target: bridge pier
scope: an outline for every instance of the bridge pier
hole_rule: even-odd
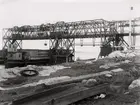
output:
[[[60,38],[62,39],[56,38],[54,39],[50,39],[49,41],[49,45],[50,55],[52,56],[53,60],[53,62],[57,63],[66,62],[71,62],[75,60],[75,40],[73,37],[72,39],[68,38],[64,39]],[[62,58],[61,60],[59,59]]]
[[[123,50],[124,49],[123,46],[126,46],[128,48],[129,47],[128,43],[124,40],[123,36],[119,35],[116,35],[112,37],[107,37],[102,43],[101,50],[98,58],[101,58],[107,56],[112,52],[118,50]]]
[[[17,53],[21,53],[22,51],[22,37],[18,34],[20,34],[20,32],[16,32],[16,30],[4,30],[3,28],[3,46],[2,50],[3,48],[3,53],[7,53],[2,55],[4,55],[4,58],[5,60],[8,59],[8,56],[12,57]],[[11,39],[8,38],[8,39],[4,37],[7,37],[10,36],[13,38]],[[18,40],[16,39],[19,38]]]

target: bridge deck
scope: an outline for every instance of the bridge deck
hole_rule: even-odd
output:
[[[65,39],[72,38],[70,39],[75,38],[95,38],[108,37],[112,37],[117,35],[122,36],[129,36],[129,33],[125,33],[121,34],[97,34],[83,35],[53,35],[47,36],[49,35],[45,36],[32,36],[28,35],[30,36],[25,35],[27,36],[22,35],[18,35],[15,37],[10,36],[4,37],[3,38],[3,39],[14,40],[40,40],[53,39],[57,39],[55,38],[61,39]],[[132,36],[139,36],[140,34],[140,33],[132,33]]]

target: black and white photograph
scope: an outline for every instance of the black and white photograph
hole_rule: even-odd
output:
[[[140,105],[140,0],[0,0],[0,105]]]

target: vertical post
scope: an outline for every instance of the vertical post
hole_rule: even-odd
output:
[[[135,49],[136,41],[136,35],[133,35],[132,39],[132,43],[133,49]],[[132,29],[132,33],[135,33],[135,21],[131,22],[133,23],[132,26],[133,24]]]
[[[132,29],[132,25],[131,21],[133,20],[131,20],[132,14],[133,13],[131,13],[133,9],[133,7],[130,7],[130,13],[129,26],[129,49],[131,49],[132,45],[132,34],[131,36]]]
[[[73,61],[77,60],[75,58],[75,38],[73,38],[73,45],[72,43],[73,47],[73,55],[74,53]]]
[[[81,46],[83,46],[83,38],[81,38],[80,41]]]
[[[93,46],[95,46],[95,42],[96,38],[94,38],[92,39],[93,43]]]

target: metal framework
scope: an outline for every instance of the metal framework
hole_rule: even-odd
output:
[[[69,58],[69,56],[73,56],[73,59],[72,60],[76,59],[74,58],[75,56],[75,39],[74,38],[70,39],[69,38],[65,39],[61,38],[62,39],[50,39],[50,41],[49,46],[51,55],[56,56],[56,60],[57,62],[57,57],[66,57],[67,59],[66,60],[67,62],[71,61]]]
[[[129,33],[127,30],[129,26],[129,20],[113,21],[107,21],[103,19],[97,19],[93,20],[82,21],[72,22],[67,22],[61,21],[53,24],[47,23],[49,24],[45,24],[33,26],[25,25],[27,26],[22,26],[20,27],[16,26],[12,28],[3,29],[3,34],[4,32],[3,39],[3,49],[7,49],[8,44],[11,44],[16,43],[17,47],[17,48],[22,49],[22,40],[46,40],[46,39],[50,41],[50,50],[51,50],[53,54],[58,56],[63,55],[63,53],[65,53],[66,55],[70,55],[70,54],[74,55],[75,50],[74,45],[75,47],[75,38],[82,38],[80,39],[87,38],[99,38],[104,39],[108,43],[113,42],[113,46],[118,46],[118,45],[122,40],[122,43],[125,43],[128,47],[128,44],[124,41],[123,37],[129,35]],[[140,18],[134,18],[136,19],[132,20],[132,36],[140,35],[140,31],[138,34],[135,30],[135,27],[139,27],[140,26],[139,21],[140,23]],[[62,49],[65,49],[65,52],[62,52],[61,48]]]
[[[12,39],[21,40],[33,40],[48,39],[53,38],[51,39],[60,38],[94,38],[105,37],[109,37],[113,35],[119,34],[128,35],[128,32],[125,31],[125,28],[129,27],[129,20],[115,21],[108,21],[101,19],[98,19],[94,20],[81,21],[73,22],[58,22],[54,24],[49,24],[51,23],[34,26],[27,26],[29,25],[19,27],[17,26],[10,28],[4,29],[4,39],[9,39],[14,40]],[[136,23],[140,21],[139,19],[135,20],[132,20],[132,30],[133,28],[133,31],[136,26],[140,26],[140,25]],[[140,34],[132,32],[133,36],[135,33],[135,35]]]

